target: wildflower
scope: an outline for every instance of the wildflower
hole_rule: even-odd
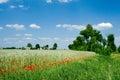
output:
[[[36,64],[32,65],[27,66],[27,69],[33,71],[38,69],[38,65]]]
[[[8,74],[8,72],[6,70],[0,69],[0,73]]]
[[[57,65],[56,59],[55,61],[54,61],[50,63],[49,62],[49,66],[53,66]]]

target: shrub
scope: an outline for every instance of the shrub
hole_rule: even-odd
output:
[[[113,50],[109,47],[103,49],[103,54],[101,55],[110,56],[112,52],[112,51]]]

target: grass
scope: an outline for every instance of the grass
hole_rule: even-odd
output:
[[[31,51],[22,50],[24,51],[18,50],[1,50],[0,53],[0,69],[2,70],[0,73],[0,80],[120,80],[120,64],[119,66],[120,60],[120,55],[112,55],[111,57],[101,56],[95,55],[95,53],[89,52],[84,52],[65,50],[49,51],[29,50]]]

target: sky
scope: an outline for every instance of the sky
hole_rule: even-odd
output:
[[[92,24],[93,28],[98,30],[102,33],[105,38],[110,34],[114,34],[115,38],[115,42],[118,47],[120,44],[120,21],[120,0],[0,0],[0,47],[9,47],[13,46],[18,47],[26,47],[27,43],[32,43],[33,46],[38,43],[41,46],[48,44],[51,48],[54,43],[57,43],[59,49],[68,49],[68,45],[72,43],[79,34],[81,30],[85,29],[85,28],[87,24]]]

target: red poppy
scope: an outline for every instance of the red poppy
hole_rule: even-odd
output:
[[[8,74],[8,72],[6,70],[0,69],[0,73]]]

